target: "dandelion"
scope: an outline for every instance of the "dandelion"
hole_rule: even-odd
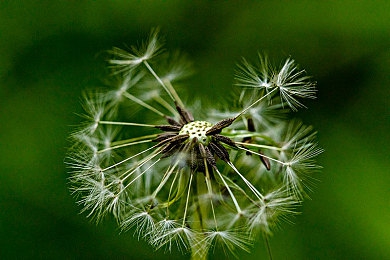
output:
[[[148,41],[139,48],[133,47],[128,51],[116,48],[109,52],[112,56],[108,61],[115,75],[112,88],[101,93],[85,94],[86,123],[73,133],[71,137],[73,143],[67,161],[71,170],[71,188],[84,212],[98,222],[110,214],[114,217],[123,231],[131,231],[138,239],[144,239],[156,249],[164,248],[168,251],[175,247],[184,253],[189,253],[192,259],[204,259],[218,247],[227,253],[237,256],[240,250],[249,251],[251,245],[261,232],[264,237],[272,259],[268,237],[276,227],[298,213],[297,209],[312,187],[315,172],[320,168],[314,158],[323,151],[316,144],[316,131],[296,120],[288,120],[288,109],[295,110],[303,106],[301,98],[315,98],[315,85],[290,58],[279,68],[272,66],[268,60],[260,56],[260,64],[257,68],[244,59],[238,67],[236,88],[241,89],[241,94],[225,107],[217,105],[211,108],[201,107],[207,118],[195,118],[191,112],[199,112],[200,108],[187,106],[181,99],[173,83],[188,75],[188,63],[181,59],[175,65],[176,53],[173,60],[162,55],[162,49],[157,30],[153,30]],[[189,93],[193,99],[201,99],[194,93]],[[167,60],[174,63],[167,66]]]

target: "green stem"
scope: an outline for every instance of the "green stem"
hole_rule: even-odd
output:
[[[269,242],[269,238],[267,234],[264,233],[263,235],[265,244],[266,246],[269,259],[270,260],[272,260],[273,259],[272,254],[271,247]]]
[[[209,208],[207,203],[203,199],[199,199],[199,195],[200,196],[207,193],[207,188],[205,182],[204,175],[201,173],[195,173],[196,177],[194,185],[194,192],[198,198],[196,202],[198,205],[196,210],[196,214],[193,225],[194,230],[198,231],[199,235],[197,239],[197,243],[195,243],[191,249],[191,260],[207,260],[209,246],[208,248],[207,243],[202,242],[203,238],[204,240],[205,229],[204,225],[206,218],[207,220]]]
[[[158,82],[164,89],[168,94],[173,101],[176,101],[168,87],[167,87],[161,79],[155,72],[146,60],[144,60],[143,63],[154,77],[155,77]]]

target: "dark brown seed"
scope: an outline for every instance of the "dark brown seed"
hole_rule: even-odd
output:
[[[156,145],[159,146],[160,146],[166,143],[175,144],[180,144],[188,138],[190,136],[187,134],[183,134],[185,135],[175,135],[169,138],[167,138],[161,141]]]
[[[199,143],[199,151],[202,158],[207,158],[207,154],[204,146],[202,143]]]
[[[194,121],[194,118],[192,114],[183,108],[181,107],[176,103],[176,109],[178,112],[183,122],[186,124]]]
[[[210,151],[208,147],[204,147],[206,152],[206,158],[207,162],[213,167],[216,167],[216,163],[215,159],[213,155]]]
[[[179,150],[182,144],[188,137],[187,133],[186,135],[178,135],[170,139],[169,140],[165,147],[162,148],[161,153],[164,153],[163,158],[166,157],[168,157],[172,155],[177,151]],[[163,142],[161,142],[157,145],[159,145]]]
[[[183,135],[178,135],[174,137],[170,140],[170,143],[177,144],[184,142],[189,136],[188,134],[181,134]]]
[[[179,147],[181,146],[177,145],[173,145],[169,144],[161,150],[162,155],[163,154],[161,158],[167,158],[172,156],[177,152]]]
[[[170,131],[179,132],[181,130],[181,126],[171,125],[158,125],[154,127],[157,128],[163,131]]]
[[[252,118],[248,118],[247,121],[247,128],[249,132],[255,132],[255,128],[254,123]],[[251,143],[252,139],[252,137],[244,137],[243,140],[243,142],[247,143]],[[253,154],[249,151],[246,151],[246,155],[251,155]]]
[[[214,142],[210,142],[209,145],[210,148],[212,152],[213,152],[221,159],[226,162],[228,162],[230,161],[228,152],[225,147],[223,147],[220,143]]]
[[[247,127],[248,131],[253,132],[257,131],[255,129],[254,123],[252,118],[248,118],[247,121]]]
[[[255,132],[255,130],[254,123],[252,118],[248,118],[247,121],[247,130],[250,132]],[[243,140],[243,142],[250,142],[252,139],[252,137],[244,137]],[[247,153],[248,155],[248,152]]]
[[[250,143],[252,139],[252,137],[244,137],[242,141],[246,143]]]
[[[237,148],[237,146],[233,140],[225,136],[218,134],[213,135],[213,137],[218,141],[220,141],[226,144],[235,148]]]
[[[198,157],[196,149],[191,149],[190,154],[190,160],[191,158],[190,165],[191,169],[196,169],[198,165]]]
[[[206,132],[206,135],[210,135],[219,134],[222,130],[222,129],[231,125],[235,120],[235,118],[227,118],[229,119],[224,119],[218,122]]]
[[[179,126],[181,127],[182,125],[174,119],[172,117],[166,116],[165,117],[166,119],[169,124],[173,126]]]
[[[264,157],[262,152],[260,151],[259,150],[260,158],[261,160],[264,165],[269,172],[271,166],[270,163],[269,159],[266,157]]]
[[[160,142],[168,139],[173,137],[177,135],[177,133],[172,133],[166,132],[168,133],[163,133],[158,135],[153,141],[156,142]]]

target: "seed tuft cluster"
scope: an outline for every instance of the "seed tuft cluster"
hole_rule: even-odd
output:
[[[263,233],[269,250],[268,237],[276,226],[297,214],[299,207],[313,186],[314,175],[320,167],[314,160],[323,150],[318,147],[314,129],[288,117],[287,111],[303,107],[302,98],[315,98],[315,84],[290,58],[279,68],[272,66],[266,58],[259,56],[259,65],[253,65],[245,59],[238,67],[235,88],[239,88],[241,93],[225,104],[215,104],[211,108],[185,105],[180,96],[186,94],[183,89],[179,95],[174,85],[187,75],[188,62],[175,56],[173,64],[167,65],[170,58],[163,56],[157,29],[153,30],[148,40],[140,48],[134,47],[129,51],[116,48],[110,51],[109,64],[115,75],[111,88],[106,91],[85,94],[86,122],[71,135],[72,146],[66,161],[71,169],[70,175],[71,189],[82,209],[87,215],[98,222],[109,215],[114,216],[123,231],[131,230],[139,239],[144,239],[156,249],[165,248],[169,251],[174,247],[186,253],[190,252],[192,259],[205,259],[214,247],[220,246],[229,254],[237,255],[238,250],[248,251],[259,233]],[[194,118],[192,113],[202,109],[207,118]],[[203,98],[189,93],[194,100]]]

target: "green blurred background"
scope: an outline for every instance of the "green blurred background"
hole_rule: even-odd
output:
[[[318,129],[320,144],[327,151],[318,159],[324,167],[311,200],[304,203],[302,215],[296,217],[294,225],[285,224],[271,238],[274,259],[390,259],[390,159],[389,153],[390,110],[389,106],[390,70],[390,1],[150,1],[13,1],[1,0],[0,5],[0,191],[0,259],[24,258],[89,259],[176,259],[187,258],[176,252],[170,256],[163,251],[153,252],[149,246],[133,237],[131,233],[118,234],[117,225],[110,219],[96,226],[79,213],[79,208],[69,193],[67,185],[67,171],[63,163],[66,152],[68,134],[80,120],[76,114],[81,112],[80,97],[83,89],[100,85],[101,80],[105,77],[102,58],[99,53],[114,46],[122,47],[140,42],[152,27],[160,26],[168,50],[181,49],[194,61],[196,76],[188,80],[188,88],[196,88],[205,100],[222,100],[233,83],[235,65],[243,56],[255,61],[258,50],[264,52],[277,61],[290,55],[318,81],[318,100],[307,102],[309,109],[300,111],[295,115]],[[254,246],[252,254],[240,254],[241,259],[266,259],[267,255],[261,238]],[[220,255],[216,254],[212,259],[219,259]]]

